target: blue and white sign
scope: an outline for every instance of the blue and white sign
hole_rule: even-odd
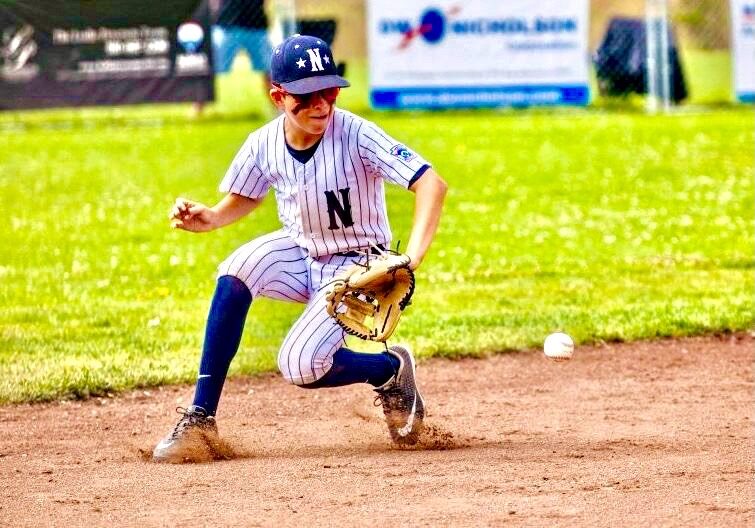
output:
[[[734,84],[737,100],[744,102],[755,103],[755,0],[731,0],[732,17]]]
[[[586,105],[589,100],[588,75],[588,38],[589,0],[509,0],[505,2],[482,0],[451,1],[445,0],[430,3],[426,0],[368,0],[368,23],[371,103],[377,108],[431,108],[552,105]]]

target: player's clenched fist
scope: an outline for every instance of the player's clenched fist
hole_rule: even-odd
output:
[[[171,223],[171,227],[194,232],[204,232],[214,229],[213,222],[213,211],[203,204],[182,198],[178,198],[170,212],[169,217]]]

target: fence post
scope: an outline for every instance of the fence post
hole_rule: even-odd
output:
[[[654,114],[660,111],[667,113],[670,109],[671,90],[670,77],[671,71],[669,61],[670,54],[669,41],[668,10],[667,0],[646,0],[645,7],[646,41],[647,56],[646,74],[647,92],[646,109],[648,113]]]
[[[271,24],[270,35],[271,41],[274,45],[282,42],[286,38],[296,33],[296,0],[275,0],[272,4],[272,11],[274,15],[274,23]]]

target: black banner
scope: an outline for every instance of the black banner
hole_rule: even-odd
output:
[[[126,0],[32,0],[22,1],[0,0],[0,110],[53,107],[128,104],[149,102],[205,101],[214,100],[214,90],[209,11],[201,0],[162,0],[152,1]]]

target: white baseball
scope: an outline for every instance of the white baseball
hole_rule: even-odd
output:
[[[546,357],[555,361],[565,361],[571,359],[574,349],[574,342],[570,336],[561,332],[557,332],[547,336],[544,343],[543,349]]]

